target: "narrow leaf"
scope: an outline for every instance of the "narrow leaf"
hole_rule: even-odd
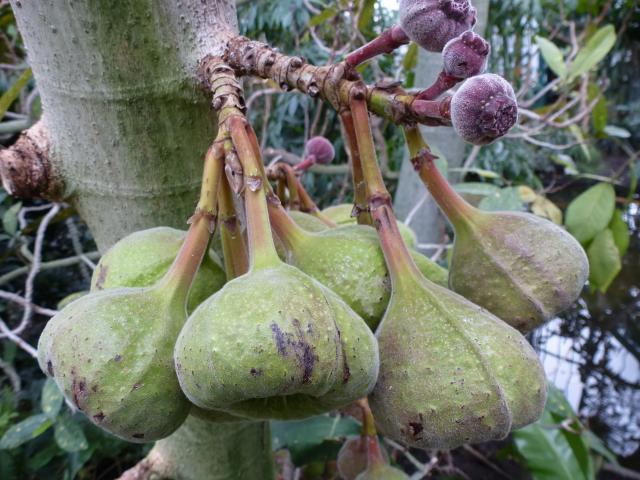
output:
[[[566,77],[566,67],[563,55],[560,49],[551,41],[541,36],[536,36],[535,41],[539,48],[544,59],[553,72],[558,76],[562,78]]]
[[[329,20],[337,15],[338,11],[335,7],[328,7],[310,19],[309,24],[312,27],[317,26]]]
[[[568,80],[571,81],[593,68],[607,55],[614,45],[616,41],[616,34],[613,25],[606,25],[598,30],[587,42],[585,46],[581,49],[572,63],[569,70]]]
[[[630,236],[629,227],[623,218],[623,212],[617,209],[614,213],[608,228],[612,231],[614,241],[621,257],[624,256],[628,249],[630,241]]]
[[[0,119],[3,117],[11,105],[16,99],[31,77],[32,76],[32,72],[31,68],[27,68],[11,87],[0,97]]]
[[[15,448],[37,437],[51,427],[52,423],[50,419],[44,414],[38,414],[33,416],[32,416],[13,426],[7,430],[0,441],[0,449],[10,449]]]

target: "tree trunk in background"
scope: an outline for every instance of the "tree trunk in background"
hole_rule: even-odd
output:
[[[407,156],[402,165],[394,206],[399,219],[404,219],[409,214],[420,200],[426,195],[427,199],[417,211],[411,223],[420,243],[440,243],[443,239],[445,228],[444,220],[435,202],[414,170]],[[460,167],[464,159],[465,149],[465,144],[451,127],[422,127],[421,129],[428,143],[448,161],[449,167]],[[433,53],[420,49],[418,64],[416,68],[415,86],[425,87],[430,86],[442,69],[442,57],[440,53]],[[486,28],[490,0],[472,0],[478,12],[478,21],[474,31],[482,35]]]
[[[43,104],[44,120],[52,141],[52,172],[64,184],[64,198],[75,207],[89,227],[100,249],[104,250],[128,233],[157,225],[165,225],[183,228],[196,203],[204,154],[215,133],[215,122],[207,95],[198,88],[195,73],[198,60],[207,54],[220,53],[226,39],[236,31],[235,1],[226,0],[10,0],[25,43]],[[147,460],[147,466],[165,476],[183,479],[268,479],[273,477],[268,427],[266,423],[212,424],[191,418],[174,435],[158,443]]]

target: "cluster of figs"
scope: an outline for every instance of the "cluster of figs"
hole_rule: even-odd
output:
[[[349,204],[309,213],[284,209],[266,181],[249,183],[245,191],[246,217],[250,261],[248,271],[234,278],[227,278],[215,236],[195,261],[201,266],[188,281],[177,266],[197,228],[209,233],[196,218],[188,233],[168,227],[153,228],[127,235],[104,254],[94,272],[90,293],[68,304],[46,326],[38,345],[40,368],[55,380],[69,402],[101,428],[132,442],[151,442],[172,434],[190,414],[212,422],[243,422],[270,419],[298,419],[334,410],[367,396],[379,433],[417,448],[446,448],[503,438],[512,430],[538,420],[546,399],[546,380],[537,356],[523,335],[573,304],[588,277],[588,259],[578,242],[558,225],[524,212],[482,212],[461,198],[434,167],[424,181],[455,229],[455,239],[448,271],[415,250],[415,234],[400,221],[391,228],[408,248],[410,260],[395,264],[373,227],[357,224]],[[446,52],[444,73],[422,98],[427,102],[447,89],[452,78],[466,78],[453,122],[464,138],[475,143],[486,143],[505,131],[497,119],[512,115],[514,92],[501,77],[481,75],[489,48],[485,41],[471,32],[476,12],[467,0],[401,0],[400,25],[393,32],[396,37],[404,35],[428,49]],[[330,160],[334,150],[325,139],[316,138],[307,143],[305,165]],[[478,105],[472,97],[492,83],[491,100]],[[349,478],[397,478],[371,474],[366,463]],[[384,462],[373,462],[376,470],[385,469]]]

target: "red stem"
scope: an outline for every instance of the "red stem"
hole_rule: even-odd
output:
[[[384,31],[376,38],[351,53],[346,57],[345,62],[352,67],[354,67],[378,55],[385,53],[390,53],[401,46],[410,42],[409,38],[404,31],[398,24]]]
[[[442,71],[432,85],[424,90],[418,93],[415,98],[417,100],[434,100],[442,94],[454,86],[462,80],[458,78],[448,75],[446,72]]]

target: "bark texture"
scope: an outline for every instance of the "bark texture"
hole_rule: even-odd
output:
[[[45,114],[43,120],[52,140],[51,175],[64,185],[63,196],[76,207],[89,226],[100,248],[104,249],[129,232],[160,224],[183,227],[193,207],[201,173],[202,158],[214,133],[214,122],[207,95],[199,88],[195,74],[198,60],[207,54],[221,54],[224,42],[235,29],[235,9],[231,0],[41,0],[35,1],[13,0],[12,4],[41,95]]]
[[[208,54],[220,54],[226,41],[236,30],[235,3],[231,0],[11,0],[12,5],[42,99],[44,114],[43,121],[51,141],[47,174],[60,188],[61,197],[73,204],[90,227],[99,248],[103,251],[127,233],[157,225],[184,227],[196,203],[205,151],[214,137],[215,121],[207,94],[200,89],[196,76],[197,61]],[[271,479],[273,474],[268,428],[267,423],[213,424],[190,417],[175,434],[157,443],[138,471],[145,478],[200,479],[204,480]]]

